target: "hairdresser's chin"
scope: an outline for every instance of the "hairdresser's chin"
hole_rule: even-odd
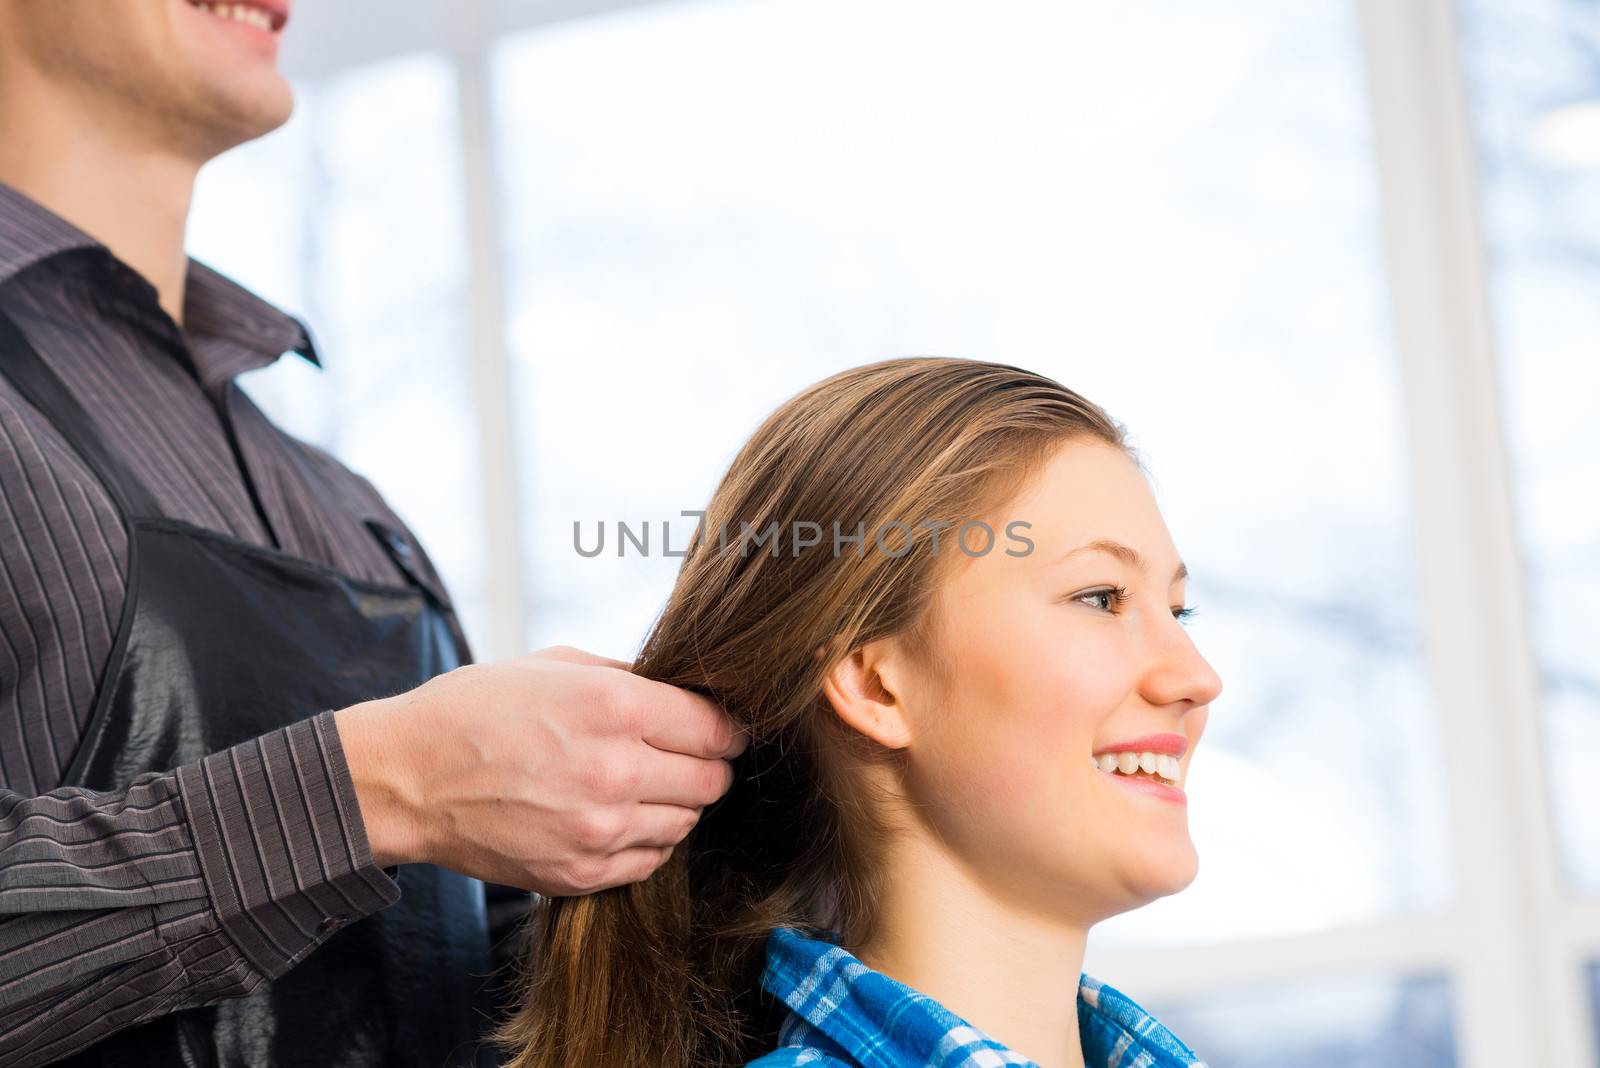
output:
[[[91,3],[54,1],[4,5],[0,26],[7,38],[7,84],[17,93],[27,88],[18,79],[50,82],[53,92],[28,92],[32,101],[92,100],[91,114],[117,117],[98,142],[121,141],[138,148],[148,161],[164,160],[197,168],[214,156],[283,125],[292,112],[294,95],[277,68],[279,40],[290,15],[291,0],[253,0],[249,5],[193,3],[188,0],[123,0]],[[69,135],[75,124],[37,124],[42,131]],[[271,204],[254,208],[271,212]]]

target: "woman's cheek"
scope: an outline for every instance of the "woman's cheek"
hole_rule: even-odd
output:
[[[1046,725],[1026,723],[1019,717],[968,739],[950,756],[957,783],[956,793],[964,800],[963,808],[976,836],[997,840],[1035,820],[1049,817],[1050,810],[1057,809],[1069,767],[1061,757],[1061,739],[1043,733]]]
[[[1016,828],[1017,822],[1040,797],[1036,766],[1022,763],[1030,747],[1019,742],[1020,735],[991,720],[990,729],[951,731],[939,739],[936,746],[922,746],[915,789],[924,814],[939,824],[940,833],[967,856],[985,856]]]

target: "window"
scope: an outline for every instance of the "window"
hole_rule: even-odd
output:
[[[1041,0],[589,0],[471,5],[447,26],[420,7],[351,0],[301,12],[300,112],[286,130],[219,161],[203,176],[193,234],[196,254],[310,319],[327,359],[326,375],[288,359],[245,384],[282,423],[372,476],[436,556],[485,659],[560,641],[624,659],[634,652],[670,587],[678,561],[662,552],[581,558],[572,526],[671,524],[676,549],[738,446],[782,399],[835,370],[897,354],[936,353],[1003,360],[1044,371],[1101,403],[1133,430],[1192,578],[1195,638],[1226,680],[1189,787],[1202,873],[1187,892],[1097,927],[1084,968],[1135,995],[1218,1067],[1596,1062],[1600,988],[1600,791],[1587,771],[1600,751],[1600,679],[1589,651],[1600,623],[1600,511],[1593,504],[1600,211],[1598,9],[1580,0],[1335,0],[1063,5]],[[1505,743],[1526,741],[1538,705],[1543,769],[1502,759]],[[1505,438],[1511,487],[1475,469]],[[1490,620],[1470,585],[1486,574],[1506,593]],[[1500,520],[1520,538],[1518,552],[1476,532]],[[1471,264],[1481,230],[1490,254],[1487,284]],[[1473,334],[1487,296],[1494,337]],[[1537,665],[1517,641],[1525,610]]]
[[[1377,201],[1354,25],[1345,5],[1124,5],[1098,14],[1027,0],[982,5],[747,0],[659,6],[502,39],[493,56],[508,235],[510,340],[517,373],[533,647],[563,640],[630,657],[672,583],[675,559],[576,555],[571,528],[669,518],[702,505],[733,453],[773,405],[830,372],[886,356],[926,352],[1003,360],[1046,372],[1101,403],[1128,425],[1153,462],[1169,523],[1191,569],[1196,639],[1227,681],[1188,790],[1202,873],[1186,892],[1097,927],[1085,969],[1095,972],[1098,950],[1292,935],[1443,909],[1450,899],[1448,841],[1411,569],[1406,449],[1385,305]],[[1353,1049],[1413,1051],[1401,1065],[1453,1064],[1448,978],[1371,974],[1335,985],[1292,979],[1272,997],[1241,992],[1173,1003],[1217,1064],[1334,1063]],[[1341,1027],[1289,1028],[1335,995],[1367,1010]]]
[[[1495,330],[1530,629],[1538,663],[1545,775],[1541,797],[1552,814],[1564,882],[1578,901],[1548,919],[1592,961],[1585,968],[1591,1045],[1600,1043],[1600,934],[1593,903],[1600,888],[1600,790],[1591,769],[1600,758],[1600,667],[1593,649],[1600,630],[1600,511],[1592,493],[1600,467],[1592,400],[1600,386],[1600,305],[1595,298],[1600,266],[1600,9],[1574,0],[1472,0],[1463,4],[1462,58],[1471,98],[1480,170],[1491,311]]]
[[[1147,1008],[1216,1068],[1350,1068],[1353,1064],[1413,1068],[1449,1068],[1457,1064],[1449,983],[1444,977],[1427,975],[1396,978],[1371,973],[1303,983],[1287,988],[1280,985],[1230,991],[1224,996]]]
[[[1191,817],[1203,871],[1190,891],[1099,927],[1095,938],[1166,942],[1292,933],[1441,906],[1450,891],[1427,687],[1419,669],[1397,378],[1386,334],[1376,203],[1353,27],[1344,5],[1121,5],[1094,15],[1035,0],[972,4],[727,0],[661,6],[506,38],[493,55],[508,232],[511,331],[523,456],[533,646],[571,640],[630,657],[671,586],[676,559],[576,555],[571,528],[669,518],[702,506],[736,448],[782,398],[843,367],[916,351],[994,359],[1042,370],[1101,403],[1129,425],[1156,466],[1174,535],[1194,574],[1195,636],[1227,682],[1191,779]]]
[[[445,580],[474,648],[485,631],[480,508],[477,480],[462,475],[479,466],[468,367],[464,354],[466,279],[453,73],[438,55],[420,54],[365,65],[296,90],[296,113],[285,129],[216,160],[200,177],[190,229],[190,253],[309,322],[324,370],[293,356],[241,377],[240,384],[284,429],[330,451],[374,483],[422,541]]]
[[[1593,401],[1600,387],[1600,189],[1600,9],[1570,0],[1474,0],[1465,7],[1463,47],[1478,136],[1494,314],[1532,628],[1542,674],[1549,793],[1568,877],[1591,894],[1600,891],[1600,781],[1591,771],[1600,760],[1600,660],[1594,651],[1600,630],[1600,509],[1592,491],[1600,477]]]

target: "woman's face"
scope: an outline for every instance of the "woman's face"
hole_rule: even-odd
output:
[[[932,672],[903,672],[897,693],[910,734],[907,788],[917,814],[995,894],[1090,924],[1185,888],[1196,875],[1199,861],[1188,831],[1186,798],[1179,791],[1100,770],[1090,758],[1108,750],[1167,751],[1176,757],[1181,788],[1221,682],[1174,613],[1186,606],[1181,561],[1143,475],[1127,454],[1101,443],[1076,441],[1061,448],[1021,495],[989,520],[997,539],[986,556],[959,556],[937,594],[934,655],[942,657],[947,678]],[[1034,543],[1027,555],[1007,555],[1027,547],[1006,537],[1006,523],[1019,520],[1032,525],[1017,532]],[[966,540],[974,552],[983,544],[976,530]]]

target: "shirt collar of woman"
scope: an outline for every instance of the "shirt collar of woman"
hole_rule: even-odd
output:
[[[844,1059],[863,1068],[993,1068],[1005,1065],[1038,1068],[1032,1061],[990,1037],[931,998],[871,968],[832,940],[832,932],[814,938],[792,928],[778,927],[769,936],[761,985],[791,1009],[780,1031],[778,1056],[791,1055],[788,1061],[762,1059],[750,1067],[808,1063],[827,1065],[826,1057],[800,1060],[791,1056],[808,1050]],[[1131,998],[1083,973],[1077,1003],[1085,1063],[1112,1068],[1206,1068],[1205,1062]]]

